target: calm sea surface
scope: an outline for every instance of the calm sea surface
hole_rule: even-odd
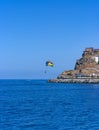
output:
[[[99,84],[74,84],[52,83],[48,83],[47,80],[0,80],[0,130],[99,130]]]

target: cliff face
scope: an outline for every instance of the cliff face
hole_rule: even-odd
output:
[[[83,53],[81,58],[76,61],[75,65],[74,70],[71,70],[65,71],[57,77],[58,79],[63,78],[61,79],[70,78],[85,77],[99,77],[99,49],[90,48],[86,48]]]

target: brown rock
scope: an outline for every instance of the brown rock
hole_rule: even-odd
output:
[[[74,70],[71,70],[65,71],[60,75],[57,77],[58,79],[65,78],[76,78],[80,76],[85,77],[99,77],[99,49],[90,48],[86,48],[83,53],[81,58],[76,61],[75,65]]]

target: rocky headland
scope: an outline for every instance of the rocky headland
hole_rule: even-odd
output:
[[[58,76],[56,79],[52,79],[48,81],[51,82],[56,82],[71,83],[99,83],[99,49],[95,49],[91,47],[89,48],[85,48],[85,49],[82,54],[82,57],[76,61],[75,65],[73,70],[66,70],[59,75]]]

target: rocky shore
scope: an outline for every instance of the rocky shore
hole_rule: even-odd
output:
[[[95,49],[92,47],[88,48],[85,48],[85,49],[82,54],[82,57],[80,59],[76,60],[76,62],[73,70],[66,70],[59,75],[58,75],[56,79],[52,79],[48,81],[51,82],[55,82],[59,83],[57,82],[68,83],[99,83],[99,49]]]
[[[48,82],[63,83],[96,83],[94,84],[99,83],[99,79],[95,78],[97,79],[93,78],[95,79],[84,78],[86,79],[82,78],[83,79],[79,78],[80,79],[75,78],[77,79],[50,79]]]

